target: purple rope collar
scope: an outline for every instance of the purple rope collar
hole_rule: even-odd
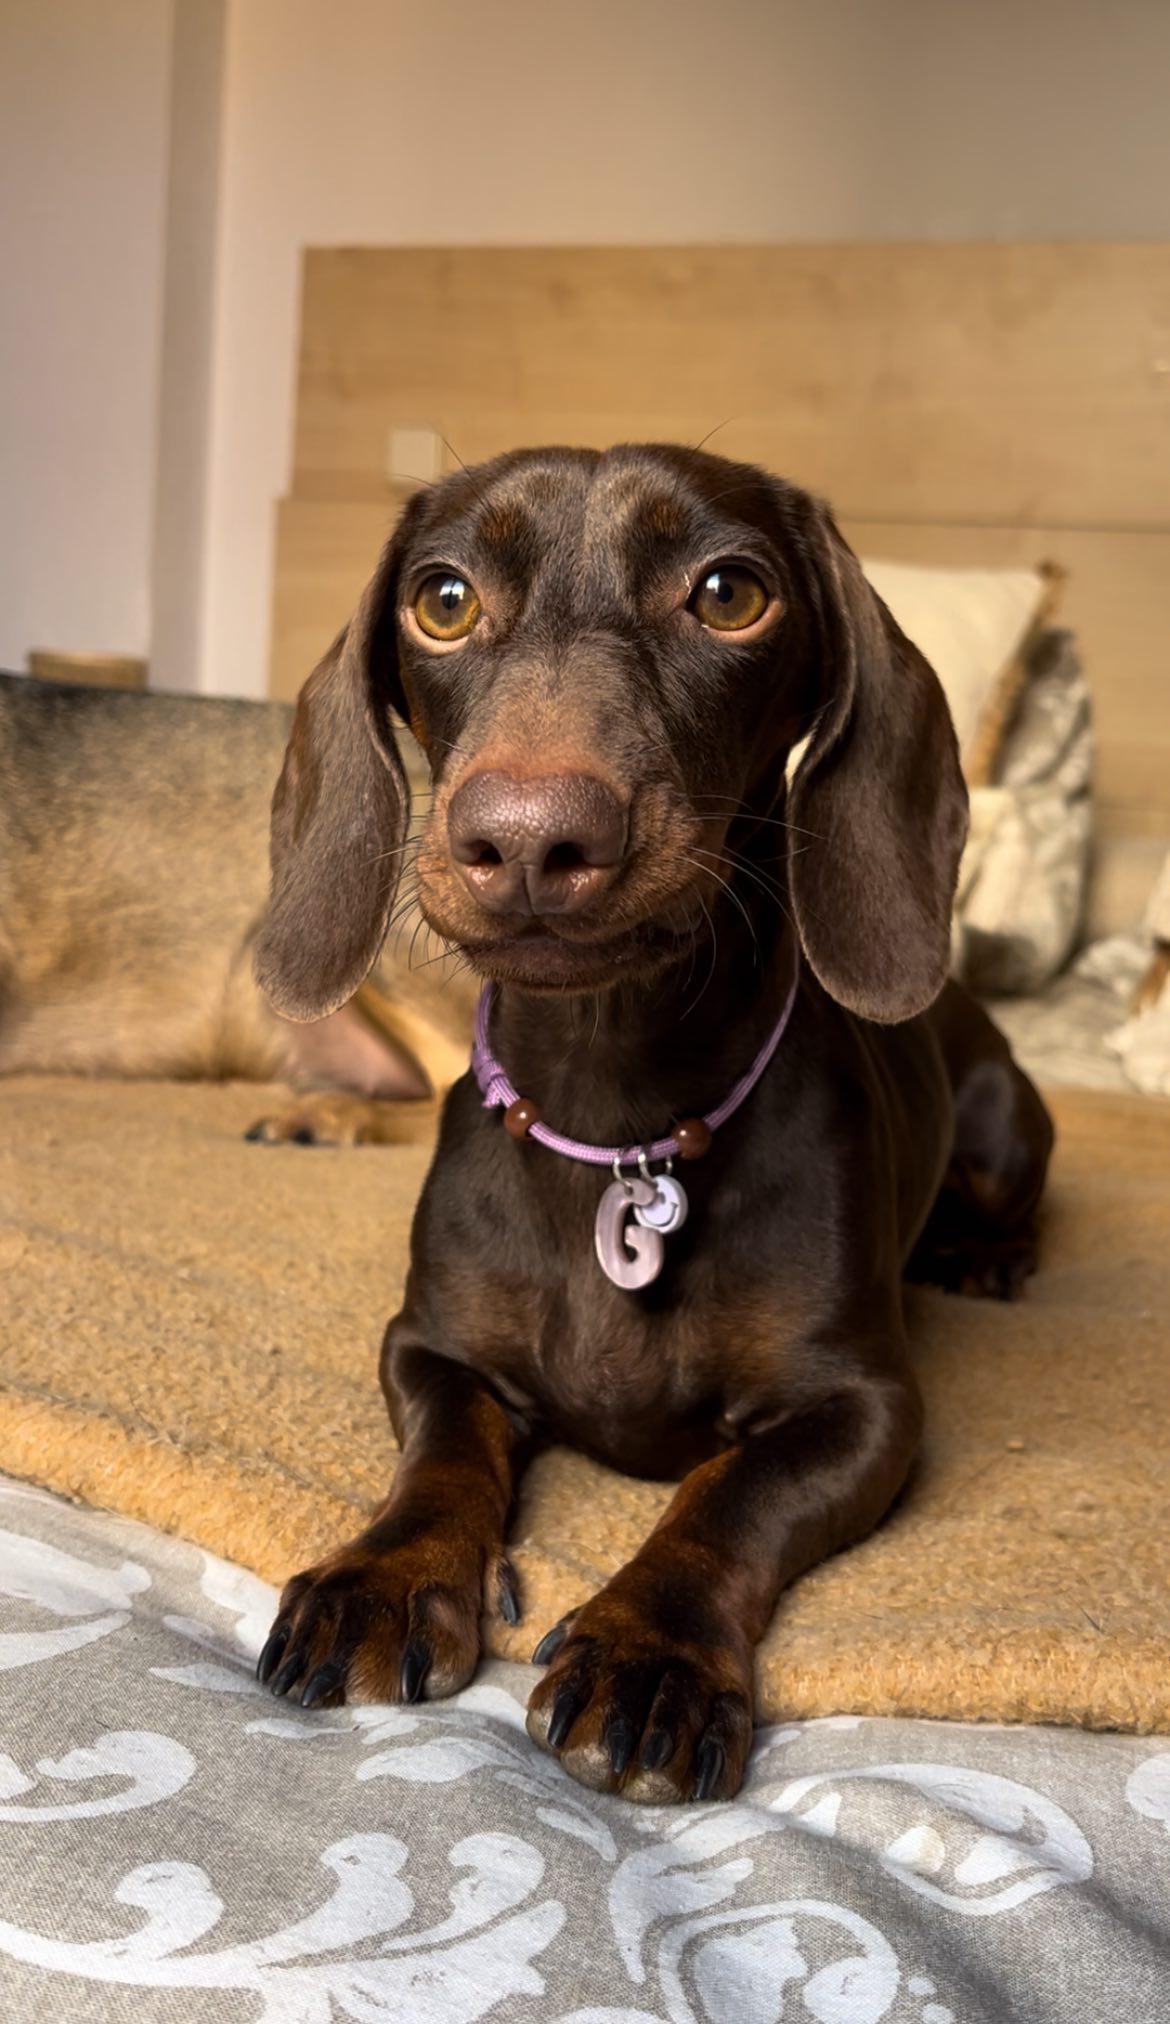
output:
[[[537,1121],[530,1126],[527,1135],[553,1152],[578,1161],[612,1168],[641,1159],[646,1162],[672,1159],[680,1154],[680,1140],[670,1135],[643,1146],[598,1146],[572,1139]],[[491,1047],[489,1028],[495,987],[489,983],[482,991],[476,1009],[471,1066],[487,1108],[509,1107],[521,1098]],[[725,1123],[743,1104],[759,1082],[779,1046],[795,1003],[799,974],[799,955],[794,946],[793,977],[781,1015],[746,1072],[739,1078],[723,1101],[704,1116],[702,1121],[712,1133]]]

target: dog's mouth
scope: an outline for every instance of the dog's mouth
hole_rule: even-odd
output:
[[[480,941],[462,941],[458,946],[478,973],[494,981],[519,985],[526,989],[560,992],[600,989],[624,979],[645,979],[663,969],[690,945],[690,936],[650,922],[607,936],[573,936],[547,922],[536,921],[515,932]]]
[[[595,991],[619,982],[648,980],[694,951],[696,937],[703,927],[703,908],[693,894],[680,894],[670,906],[619,922],[550,916],[510,919],[479,914],[478,919],[466,920],[453,908],[451,915],[424,890],[420,897],[421,911],[433,930],[467,960],[472,969],[487,980],[547,992]]]

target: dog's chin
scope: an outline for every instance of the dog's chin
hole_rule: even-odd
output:
[[[595,992],[621,983],[650,981],[680,957],[690,945],[690,938],[670,928],[647,922],[609,937],[572,937],[540,922],[525,923],[524,928],[481,938],[455,935],[435,921],[431,923],[463,954],[472,969],[485,979],[536,993],[565,994]]]

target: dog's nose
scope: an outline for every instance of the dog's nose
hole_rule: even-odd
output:
[[[469,890],[482,905],[498,913],[563,914],[581,910],[597,900],[615,878],[623,856],[626,839],[626,812],[610,789],[590,774],[569,773],[520,778],[498,771],[471,774],[454,793],[447,813],[450,854]]]

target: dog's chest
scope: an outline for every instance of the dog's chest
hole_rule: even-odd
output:
[[[684,1227],[664,1237],[661,1273],[649,1285],[628,1290],[610,1283],[594,1249],[597,1211],[612,1177],[607,1170],[559,1157],[537,1144],[516,1144],[461,1084],[449,1099],[448,1134],[430,1175],[416,1224],[407,1320],[419,1336],[481,1372],[517,1410],[554,1435],[635,1473],[673,1475],[720,1448],[754,1417],[780,1410],[821,1298],[815,1247],[805,1243],[793,1219],[809,1192],[757,1177],[749,1188],[742,1177],[757,1166],[733,1154],[677,1168],[691,1201]]]
[[[545,1415],[563,1437],[589,1448],[618,1465],[657,1475],[690,1465],[717,1444],[711,1429],[721,1409],[721,1373],[728,1374],[729,1360],[713,1313],[705,1299],[682,1304],[672,1297],[669,1260],[656,1296],[623,1291],[610,1284],[591,1255],[546,1305],[533,1356],[532,1382]]]
[[[433,1317],[433,1332],[492,1380],[513,1405],[563,1440],[637,1474],[674,1476],[735,1439],[737,1422],[784,1384],[791,1344],[799,1330],[799,1300],[785,1300],[773,1268],[749,1276],[728,1242],[723,1218],[698,1203],[692,1223],[665,1239],[661,1273],[644,1289],[626,1290],[610,1283],[595,1253],[594,1221],[605,1178],[545,1162],[538,1189],[510,1194],[465,1222],[456,1255],[446,1248],[443,1269],[427,1273],[427,1294],[441,1305]]]

